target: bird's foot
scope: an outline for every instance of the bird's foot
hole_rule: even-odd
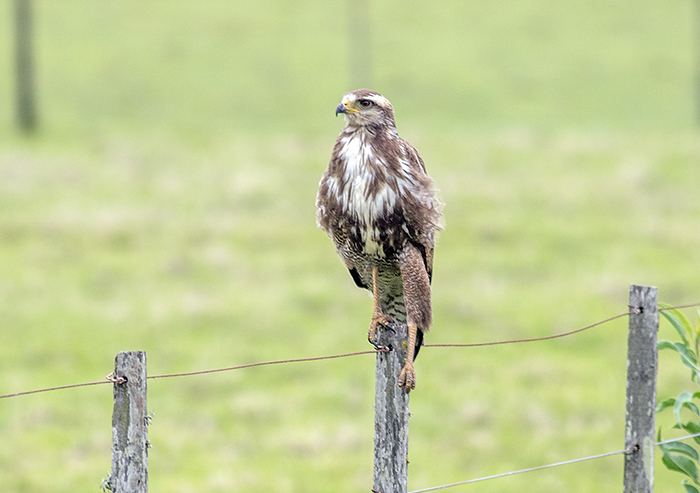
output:
[[[368,333],[368,340],[375,348],[379,349],[380,347],[377,343],[377,326],[381,325],[385,327],[389,327],[393,324],[393,320],[391,316],[379,312],[373,314]]]
[[[412,363],[407,362],[402,369],[398,379],[398,386],[404,388],[405,392],[408,393],[415,388],[416,377],[415,370]]]

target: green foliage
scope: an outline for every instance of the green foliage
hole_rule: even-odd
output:
[[[681,342],[672,342],[664,340],[658,342],[659,349],[669,349],[674,351],[678,354],[683,365],[691,370],[690,379],[700,386],[700,364],[698,360],[700,341],[700,309],[698,313],[698,322],[694,327],[690,322],[678,309],[668,309],[660,312],[671,324],[680,337]],[[658,445],[663,453],[662,462],[669,470],[679,472],[689,477],[695,485],[700,486],[700,474],[699,469],[700,455],[693,446],[680,442],[671,442]],[[672,407],[675,420],[674,429],[682,429],[691,434],[700,434],[700,409],[693,401],[700,398],[700,392],[683,391],[677,397],[665,399],[657,407],[657,413]],[[699,489],[688,483],[688,479],[681,482],[687,493],[699,493]],[[687,410],[692,418],[686,421],[682,414],[683,410]],[[700,445],[700,436],[695,436],[693,440]],[[657,441],[661,441],[661,429],[659,429]]]

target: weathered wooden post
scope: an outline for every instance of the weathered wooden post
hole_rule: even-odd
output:
[[[112,453],[112,469],[109,483],[112,493],[146,493],[148,489],[147,481],[148,477],[147,402],[147,388],[146,353],[141,350],[131,352],[121,352],[116,356],[114,375],[114,404],[112,420],[112,434],[113,438]]]
[[[658,289],[653,287],[630,285],[629,305],[634,312],[629,317],[627,376],[627,389],[625,443],[625,449],[632,451],[625,455],[624,472],[624,493],[653,493],[653,471],[655,431],[656,384],[658,362],[657,335],[659,325],[658,302]]]
[[[16,75],[16,113],[18,127],[24,132],[32,132],[36,126],[36,111],[34,93],[34,80],[32,38],[32,17],[31,0],[15,0],[15,53]]]
[[[377,353],[375,377],[375,425],[373,491],[381,493],[407,493],[409,396],[398,384],[397,380],[406,358],[407,327],[401,323],[392,328],[378,327],[378,344],[392,349],[388,352]]]

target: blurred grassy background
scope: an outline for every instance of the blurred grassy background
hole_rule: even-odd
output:
[[[132,1],[35,1],[39,133],[26,139],[13,126],[12,4],[0,5],[0,394],[99,379],[110,371],[118,350],[147,350],[150,374],[196,370],[258,361],[365,350],[371,300],[354,286],[325,235],[315,228],[315,189],[342,123],[332,112],[352,79],[347,24],[349,1]],[[364,14],[372,28],[371,86],[393,100],[400,133],[419,149],[446,202],[446,227],[436,250],[434,289],[435,324],[427,342],[468,342],[540,336],[576,328],[626,310],[628,283],[657,285],[665,303],[700,302],[700,199],[700,146],[694,114],[693,3],[651,0],[635,4],[606,0],[556,1],[427,2],[375,0]],[[373,357],[254,369],[216,375],[149,382],[149,408],[156,414],[151,428],[150,481],[153,491],[367,491],[371,486],[373,415]],[[570,338],[529,345],[472,349],[425,349],[417,363],[418,387],[411,399],[410,490],[623,448],[626,322],[621,320]],[[0,490],[23,492],[96,491],[110,466],[111,391],[107,385],[0,401]],[[622,459],[618,457],[461,488],[468,491],[618,491],[622,482]],[[662,354],[659,395],[666,398],[686,385],[686,374],[671,356]],[[677,477],[657,467],[657,489],[679,489]]]

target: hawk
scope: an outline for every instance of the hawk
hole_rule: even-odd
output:
[[[397,383],[408,392],[414,388],[416,380],[413,362],[422,344],[423,333],[429,330],[432,322],[431,294],[434,242],[442,221],[441,206],[433,181],[426,172],[424,163],[415,148],[398,136],[392,104],[379,93],[364,88],[344,95],[335,112],[344,114],[346,124],[335,143],[329,165],[321,178],[317,198],[317,224],[334,242],[338,254],[348,269],[356,285],[373,292],[374,308],[368,333],[368,340],[376,346],[378,324],[388,326],[394,322],[408,325],[407,358]]]

